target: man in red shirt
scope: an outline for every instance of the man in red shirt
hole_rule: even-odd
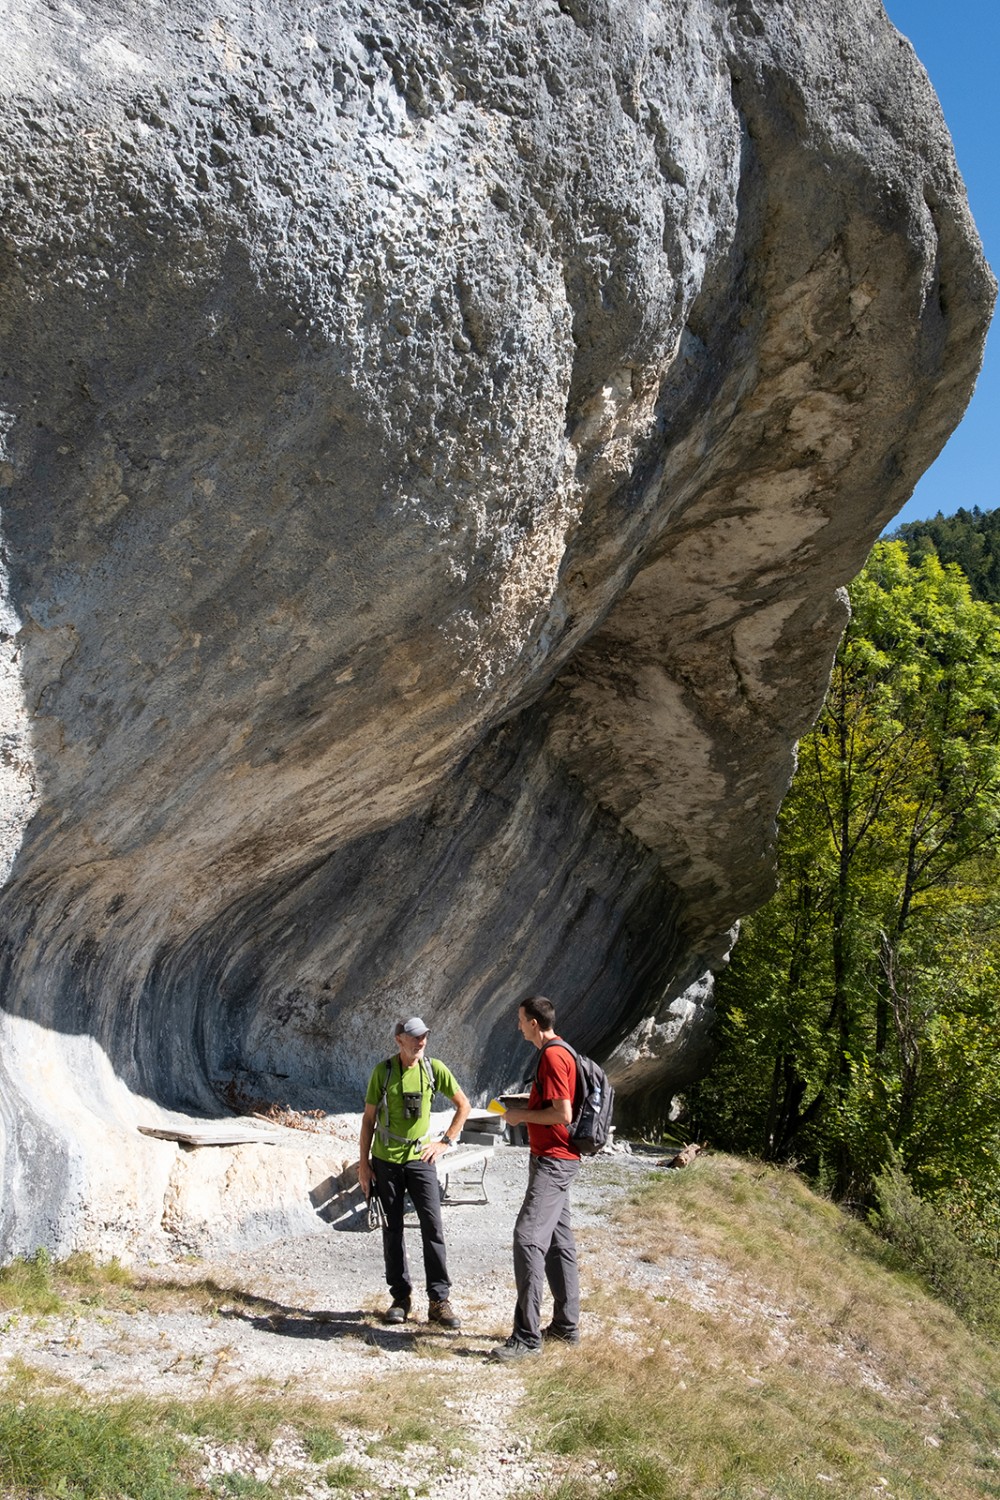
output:
[[[579,1285],[575,1243],[570,1223],[569,1190],[579,1168],[580,1157],[568,1137],[576,1089],[575,1057],[563,1046],[545,1046],[557,1041],[554,1006],[546,997],[534,996],[523,1001],[517,1014],[520,1034],[541,1052],[527,1107],[510,1107],[505,1114],[508,1125],[527,1125],[530,1153],[528,1186],[514,1229],[513,1257],[517,1300],[511,1337],[491,1355],[504,1362],[539,1355],[544,1338],[575,1344],[579,1341]],[[544,1330],[539,1326],[543,1286],[546,1279],[553,1296],[552,1322]]]

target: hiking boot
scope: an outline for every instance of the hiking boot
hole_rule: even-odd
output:
[[[454,1311],[448,1299],[434,1300],[429,1301],[428,1321],[449,1329],[458,1329],[461,1325],[461,1321]]]
[[[383,1322],[387,1324],[401,1324],[407,1320],[410,1310],[410,1299],[394,1300],[391,1306],[383,1315]]]
[[[543,1341],[564,1343],[570,1345],[578,1345],[580,1341],[579,1331],[573,1330],[566,1330],[550,1325],[541,1330],[541,1337]]]
[[[541,1355],[541,1348],[527,1344],[512,1335],[502,1346],[494,1347],[489,1356],[492,1360],[504,1363],[514,1362],[524,1358],[537,1357]]]

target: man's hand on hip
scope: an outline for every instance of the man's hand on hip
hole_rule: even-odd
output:
[[[444,1140],[440,1140],[430,1143],[422,1150],[420,1160],[434,1163],[451,1149],[451,1142]]]

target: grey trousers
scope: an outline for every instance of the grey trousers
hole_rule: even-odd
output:
[[[512,1333],[517,1340],[536,1348],[541,1344],[540,1314],[544,1280],[548,1282],[553,1298],[552,1327],[566,1337],[579,1332],[579,1285],[575,1243],[571,1227],[569,1190],[579,1168],[579,1160],[531,1156],[527,1190],[514,1228],[513,1255],[517,1300]]]

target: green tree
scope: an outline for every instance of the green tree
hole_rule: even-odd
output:
[[[954,562],[960,566],[968,579],[974,598],[996,604],[1000,603],[1000,510],[982,511],[978,506],[971,509],[959,508],[953,515],[945,516],[939,511],[932,519],[901,524],[893,534],[893,539],[901,540],[906,546],[912,562],[926,554],[934,551],[942,563]]]
[[[842,1196],[864,1195],[893,1150],[922,1191],[946,1195],[965,1181],[967,1217],[988,1200],[985,1185],[1000,1157],[996,1097],[1000,951],[996,933],[1000,812],[1000,613],[972,597],[963,572],[928,552],[913,562],[901,542],[878,543],[851,592],[852,618],[836,658],[826,703],[814,728],[800,744],[798,769],[779,822],[779,887],[773,902],[746,922],[729,970],[718,983],[721,1046],[716,1068],[694,1095],[697,1112],[730,1145],[775,1159],[796,1159]]]

